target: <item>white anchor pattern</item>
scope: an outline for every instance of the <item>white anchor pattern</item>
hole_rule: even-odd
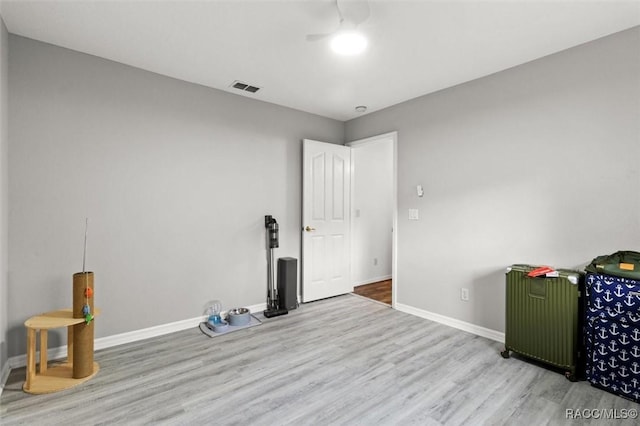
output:
[[[585,288],[587,301],[585,326],[586,366],[587,379],[592,383],[640,403],[640,281],[591,273],[587,275]]]

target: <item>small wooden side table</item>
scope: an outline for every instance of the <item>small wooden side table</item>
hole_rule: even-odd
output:
[[[27,393],[38,394],[51,393],[70,388],[85,382],[97,374],[99,367],[97,362],[93,362],[93,373],[86,377],[78,379],[73,379],[73,326],[84,322],[85,318],[73,318],[72,309],[63,309],[31,317],[24,323],[27,330],[27,354],[26,377],[23,389]],[[48,330],[67,326],[68,337],[67,342],[67,361],[47,368]],[[36,335],[39,331],[40,335],[40,353],[39,372],[36,374]],[[101,312],[96,308],[94,313],[95,317]]]

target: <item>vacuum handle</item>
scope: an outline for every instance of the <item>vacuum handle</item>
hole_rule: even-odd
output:
[[[278,224],[275,221],[269,225],[269,247],[272,248],[278,248],[279,246],[279,228]]]
[[[279,248],[279,227],[277,223],[276,219],[269,215],[265,216],[265,227],[267,228],[268,236],[268,240],[269,248]]]

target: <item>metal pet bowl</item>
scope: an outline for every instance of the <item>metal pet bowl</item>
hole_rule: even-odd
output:
[[[227,320],[230,326],[241,326],[249,324],[250,320],[250,313],[249,309],[245,308],[235,308],[228,311]]]

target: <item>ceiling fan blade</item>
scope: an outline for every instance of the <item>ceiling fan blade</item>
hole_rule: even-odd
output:
[[[310,34],[306,35],[306,40],[311,42],[318,41],[322,40],[332,35],[334,33],[325,33],[323,34]]]
[[[368,1],[364,0],[342,0],[337,3],[341,17],[353,25],[357,26],[366,21],[370,16],[370,7]]]
[[[370,15],[370,10],[368,1],[364,0],[337,0],[335,5],[338,15],[339,23],[337,28],[334,32],[319,34],[309,34],[305,37],[307,41],[319,41],[329,37],[343,30],[352,30],[360,24],[367,20]]]

